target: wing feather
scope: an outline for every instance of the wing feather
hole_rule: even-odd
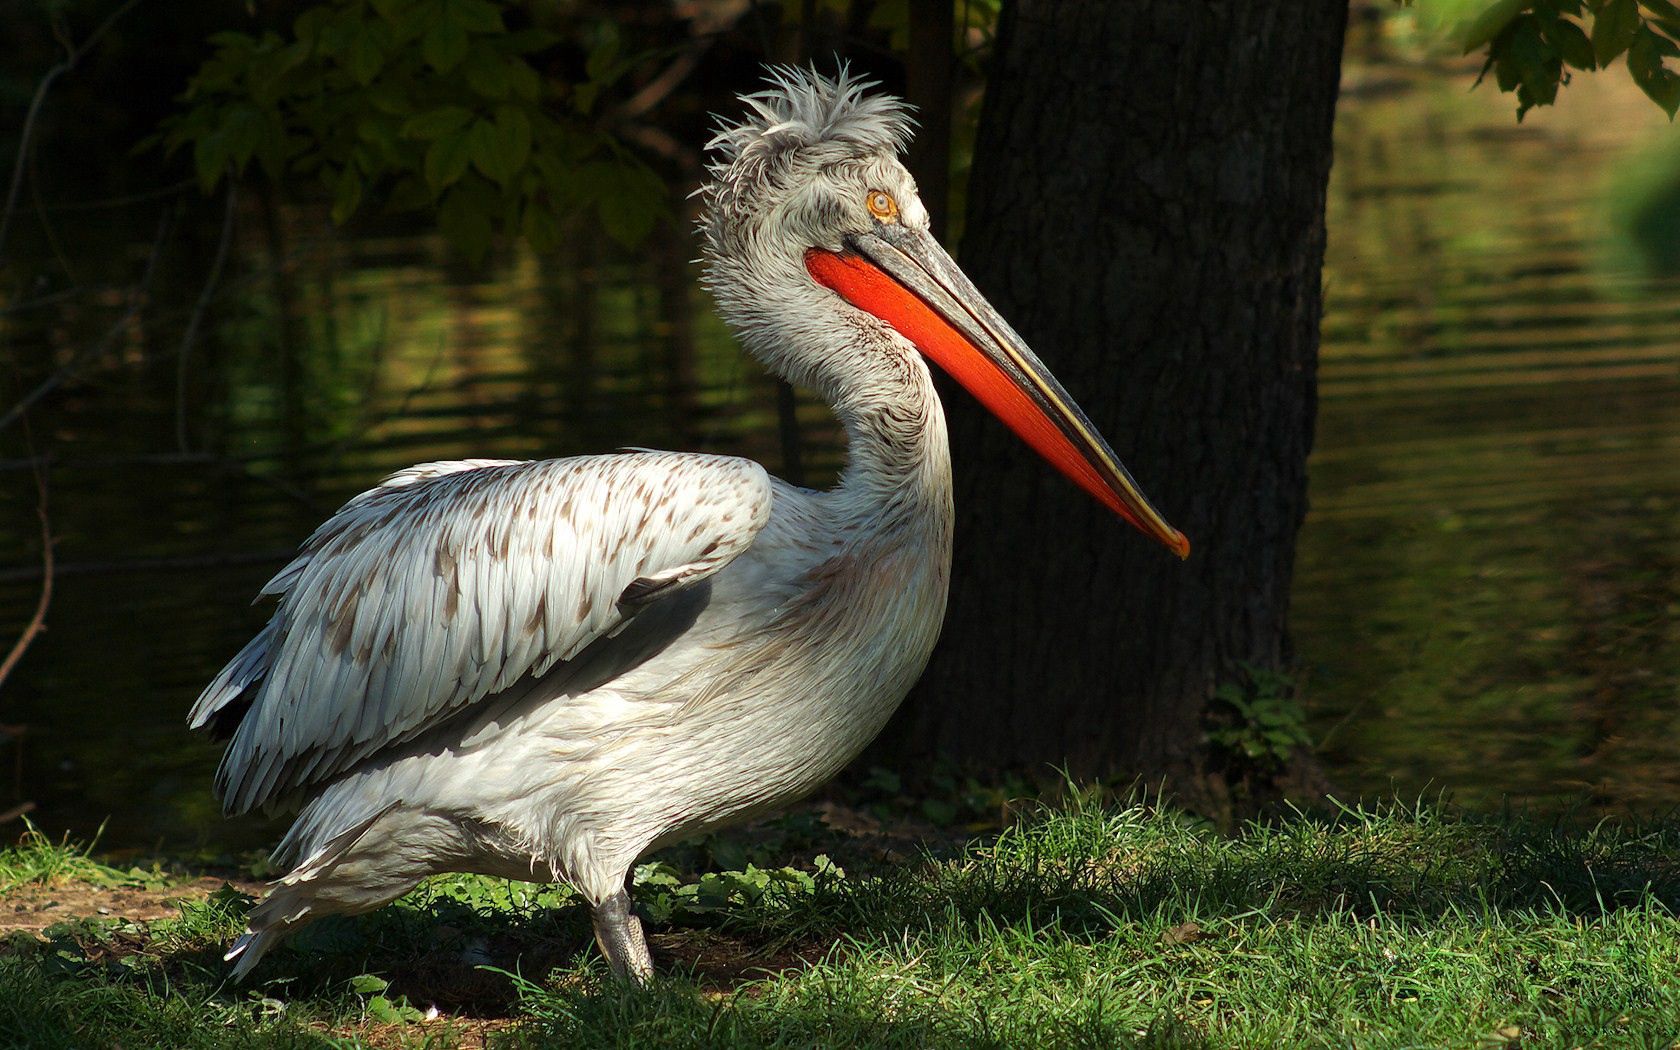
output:
[[[670,586],[704,579],[745,551],[768,519],[772,488],[761,466],[741,459],[674,453],[630,452],[537,462],[477,461],[426,464],[400,472],[352,500],[311,535],[298,554],[260,592],[280,599],[273,619],[206,688],[189,717],[194,728],[227,719],[248,703],[218,770],[217,787],[230,814],[273,802],[431,728],[465,707],[548,670],[613,632]]]

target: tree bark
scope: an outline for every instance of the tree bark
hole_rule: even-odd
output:
[[[1196,544],[1187,564],[1125,527],[967,403],[951,404],[959,518],[950,607],[943,641],[888,745],[991,765],[1067,765],[1074,773],[1176,778],[1204,770],[1203,718],[1212,687],[1240,675],[1239,664],[1287,671],[1290,659],[1286,619],[1296,536],[1306,510],[1306,462],[1313,430],[1326,187],[1347,0],[1019,0],[1005,6],[976,147],[962,260],[967,271],[1067,385],[1166,515]]]
[[[929,213],[934,236],[945,237],[948,227],[954,78],[952,44],[955,30],[952,0],[909,0],[909,47],[906,63],[906,100],[916,107],[917,130],[905,160],[918,185],[918,194]]]

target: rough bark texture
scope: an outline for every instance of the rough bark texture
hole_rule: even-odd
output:
[[[1196,545],[1186,564],[1118,522],[967,404],[951,404],[958,491],[958,543],[946,637],[887,745],[990,764],[1067,764],[1076,772],[1174,778],[1200,770],[1206,696],[1243,661],[1271,669],[1288,666],[1286,614],[1297,532],[1306,510],[1305,464],[1313,433],[1325,198],[1347,0],[1021,0],[1006,5],[976,148],[962,261],[967,271],[1078,398],[1153,499]]]

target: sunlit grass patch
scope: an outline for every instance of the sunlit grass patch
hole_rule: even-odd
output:
[[[1675,829],[1574,831],[1540,822],[1471,820],[1420,807],[1298,817],[1225,838],[1169,812],[1076,806],[1045,813],[949,861],[930,861],[884,877],[818,886],[805,908],[738,911],[734,925],[746,937],[795,931],[815,948],[815,961],[720,993],[692,975],[673,975],[649,995],[577,980],[522,984],[523,1010],[537,1023],[518,1036],[528,1046],[666,1045],[1059,1046],[1402,1046],[1477,1045],[1670,1046],[1680,1033],[1680,933]]]
[[[178,917],[139,924],[97,920],[0,951],[1,1032],[80,1032],[80,1040],[39,1044],[229,1046],[448,1045],[462,1030],[505,1047],[678,1046],[1028,1047],[1099,1046],[1538,1046],[1671,1047],[1680,1034],[1680,824],[1574,826],[1518,816],[1471,817],[1426,804],[1294,814],[1226,834],[1169,809],[1076,798],[1027,810],[1020,820],[957,851],[877,865],[847,857],[843,841],[824,844],[840,862],[797,852],[769,856],[747,841],[741,868],[704,872],[662,861],[639,869],[635,896],[648,917],[659,975],[649,989],[626,988],[607,977],[591,945],[587,916],[569,891],[470,876],[445,876],[373,915],[319,923],[266,959],[250,988],[226,987],[219,951],[238,928],[249,899],[232,889],[183,905]]]
[[[0,893],[25,885],[74,881],[99,885],[110,885],[141,881],[160,882],[166,877],[156,870],[118,869],[93,859],[93,844],[72,843],[67,837],[55,841],[26,821],[24,832],[14,844],[0,848]]]

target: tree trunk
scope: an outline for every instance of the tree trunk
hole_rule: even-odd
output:
[[[889,744],[991,765],[1067,765],[1075,772],[1177,779],[1206,770],[1203,717],[1213,685],[1239,676],[1239,665],[1288,670],[1286,611],[1313,427],[1326,189],[1347,0],[1021,0],[1005,6],[976,148],[962,261],[967,271],[1080,401],[1163,512],[1196,546],[1183,564],[1089,500],[963,399],[950,397],[959,517],[950,609],[943,641]]]
[[[910,25],[908,54],[906,60],[906,100],[916,107],[917,129],[905,160],[918,185],[918,194],[929,213],[935,237],[946,237],[948,227],[954,77],[952,47],[954,32],[954,6],[951,0],[909,0]]]

